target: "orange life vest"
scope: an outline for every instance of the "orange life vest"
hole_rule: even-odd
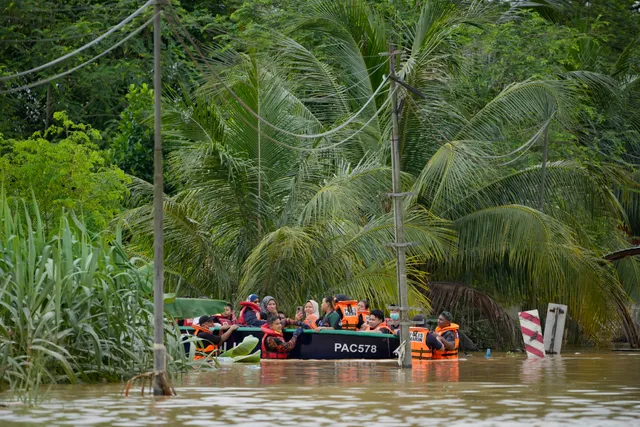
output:
[[[354,300],[347,301],[340,301],[335,304],[335,310],[338,311],[338,308],[342,314],[341,319],[341,325],[342,329],[353,330],[357,330],[358,318],[357,307],[358,301]]]
[[[410,327],[409,329],[410,333],[411,349],[412,358],[419,360],[427,360],[432,358],[432,350],[428,347],[427,342],[427,336],[429,332],[428,328],[418,327]]]
[[[249,309],[255,313],[258,320],[261,320],[261,314],[260,309],[258,305],[254,303],[246,301],[238,303],[242,308],[237,319],[237,324],[241,325],[246,326],[244,315],[246,310]]]
[[[203,341],[197,340],[195,344],[197,349],[193,360],[200,360],[206,358],[209,354],[214,354],[219,350],[219,346],[211,343],[205,347]],[[192,325],[195,331],[194,336],[198,337],[198,333],[203,332],[211,333],[209,329],[202,327],[198,325]]]
[[[268,349],[266,343],[267,337],[274,337],[283,338],[282,332],[277,332],[269,328],[266,324],[261,327],[263,333],[261,349],[262,349],[262,358],[273,359],[287,359],[289,356],[288,352],[280,352]]]
[[[215,314],[213,315],[212,315],[214,322],[218,323],[222,325],[233,325],[238,323],[237,320],[233,314],[232,315],[230,319],[225,317],[221,314]]]
[[[369,329],[372,331],[382,331],[387,330],[390,334],[394,334],[393,330],[392,330],[387,326],[386,322],[381,322],[378,326],[373,329]]]
[[[452,331],[454,335],[454,348],[451,350],[447,350],[444,346],[439,350],[433,350],[432,355],[432,359],[458,359],[459,337],[458,331],[459,329],[459,325],[452,323],[450,325],[444,328],[436,327],[435,332],[441,334],[448,331]]]
[[[317,324],[318,316],[317,316],[313,314],[307,316],[303,322],[304,324],[308,325],[311,329],[315,329],[317,326]]]
[[[369,330],[368,323],[370,312],[369,310],[364,310],[362,311],[358,311],[358,317],[362,319],[363,323],[364,324],[360,327],[364,330]],[[361,327],[365,326],[364,327],[364,328]]]

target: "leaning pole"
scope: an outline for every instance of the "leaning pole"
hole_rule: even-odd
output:
[[[164,301],[163,250],[163,168],[161,122],[161,20],[162,4],[165,0],[156,0],[154,6],[154,35],[153,39],[154,51],[154,172],[153,186],[154,250],[154,362],[153,393],[155,397],[165,395],[164,383],[166,366],[166,350],[164,344]]]

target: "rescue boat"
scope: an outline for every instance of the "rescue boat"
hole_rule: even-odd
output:
[[[393,353],[399,345],[399,340],[395,335],[345,330],[304,330],[295,347],[289,354],[289,359],[316,360],[362,359],[380,360],[378,359],[391,359],[396,357]],[[227,350],[240,344],[247,336],[251,335],[261,340],[263,333],[261,328],[251,327],[240,327],[221,346],[221,350]],[[284,329],[284,337],[286,341],[290,339],[294,330]],[[193,331],[192,327],[180,327],[183,334],[190,335]],[[186,351],[188,351],[188,342],[186,344]],[[255,353],[260,347],[256,346]]]
[[[370,359],[374,360],[395,358],[394,352],[399,344],[399,340],[395,335],[347,330],[312,330],[308,329],[303,332],[289,358],[309,360],[360,359]],[[205,314],[220,313],[224,308],[225,301],[215,300],[187,298],[177,298],[173,295],[166,295],[165,300],[165,313],[173,318],[178,324],[183,335],[187,336],[193,333],[194,329],[178,319],[190,319]],[[240,344],[247,336],[252,335],[261,341],[263,334],[261,328],[251,327],[239,327],[221,347],[222,351],[228,350]],[[295,329],[284,329],[284,337],[286,341],[290,339]],[[189,353],[189,343],[185,341],[185,351]],[[261,350],[259,345],[253,351]]]

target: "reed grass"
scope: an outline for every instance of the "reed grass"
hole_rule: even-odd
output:
[[[45,234],[36,201],[9,200],[3,193],[0,197],[0,387],[31,397],[37,396],[40,385],[48,383],[88,383],[100,381],[119,381],[152,368],[153,328],[152,278],[147,263],[140,259],[130,259],[123,250],[119,231],[109,239],[106,234],[90,235],[82,221],[71,212],[62,216],[57,228]],[[165,328],[169,365],[179,367],[185,362],[178,331],[167,323]]]

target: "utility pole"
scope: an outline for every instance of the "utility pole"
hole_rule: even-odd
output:
[[[154,169],[153,192],[154,228],[154,360],[153,393],[155,397],[165,395],[164,381],[166,374],[166,349],[164,345],[164,283],[163,266],[164,256],[163,243],[163,166],[161,124],[161,91],[162,87],[161,70],[161,16],[163,0],[156,0],[154,6],[154,35],[153,39],[154,49],[154,129]]]
[[[402,192],[400,169],[399,125],[398,116],[398,104],[396,88],[396,64],[395,59],[396,53],[393,44],[390,44],[389,60],[390,68],[390,87],[392,114],[392,129],[391,142],[392,164],[392,193],[389,195],[393,198],[395,239],[394,246],[396,250],[396,261],[398,292],[400,299],[400,344],[404,343],[404,357],[402,363],[403,368],[412,368],[411,351],[411,343],[409,337],[409,324],[408,313],[409,309],[406,273],[406,255],[405,251],[408,244],[404,240],[403,211],[403,198],[408,194]]]

